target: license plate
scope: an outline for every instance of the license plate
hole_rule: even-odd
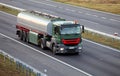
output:
[[[74,49],[74,47],[69,47],[69,49]]]

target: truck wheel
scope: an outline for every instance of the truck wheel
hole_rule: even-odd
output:
[[[20,36],[20,30],[17,30],[16,32],[16,36],[17,34],[19,38]]]
[[[27,32],[26,35],[26,42],[29,43],[29,36]]]
[[[23,40],[23,31],[20,31],[20,35],[18,36],[20,36],[20,40]]]
[[[56,55],[57,53],[56,52],[56,48],[54,44],[53,43],[52,50],[53,54]]]
[[[26,33],[27,32],[23,31],[23,41],[26,42]]]
[[[42,40],[41,39],[40,46],[44,51],[45,47],[45,46]]]

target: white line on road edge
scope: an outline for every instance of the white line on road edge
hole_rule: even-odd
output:
[[[120,21],[113,19],[109,19],[112,21],[120,22]]]
[[[5,12],[1,11],[0,12],[1,13],[14,17],[16,17],[16,16]]]
[[[63,64],[76,70],[82,73],[87,75],[88,76],[92,76],[92,75],[86,72],[75,67],[60,60],[58,60],[58,59],[51,56],[40,51],[34,48],[22,43],[22,42],[16,40],[8,36],[1,33],[0,34],[0,35],[5,37],[20,44],[35,51],[44,55],[56,61],[58,61],[58,62]]]
[[[51,58],[52,59],[57,61],[70,67],[80,72],[84,73],[89,76],[93,76],[92,75],[85,72],[75,67],[68,64],[57,59],[53,57],[42,52],[31,47],[20,42],[12,38],[5,35],[1,33],[0,34],[1,35],[16,42],[31,49],[44,55]],[[108,46],[103,45],[89,40],[85,39],[82,40],[84,40],[91,43],[104,47],[112,50],[118,52],[120,52],[120,50],[115,49]],[[16,16],[10,14],[0,11],[1,12],[11,16],[16,17]]]
[[[0,53],[2,53],[2,55],[6,56],[7,54],[8,57],[13,59],[15,63],[16,62],[19,62],[26,66],[27,67],[31,68],[32,70],[33,68],[33,72],[36,73],[40,73],[41,75],[42,76],[47,76],[47,75],[39,71],[33,67],[24,62],[19,59],[18,59],[11,55],[7,53],[0,49]]]
[[[114,48],[112,48],[108,46],[97,43],[86,39],[82,39],[84,40],[91,43],[98,45],[102,47],[110,49],[117,52],[120,52],[120,50],[118,50]]]
[[[11,8],[22,11],[25,11],[25,9],[20,8],[9,5],[8,4],[0,3],[0,5],[1,5]]]
[[[118,36],[116,36],[109,34],[99,31],[89,28],[85,27],[85,30],[90,31],[94,33],[95,33],[108,37],[113,38],[119,40],[120,40],[120,37]]]

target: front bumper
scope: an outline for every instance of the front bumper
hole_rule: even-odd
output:
[[[71,46],[67,46],[63,44],[59,44],[57,48],[56,54],[57,53],[81,53],[82,51],[82,46],[81,45]]]

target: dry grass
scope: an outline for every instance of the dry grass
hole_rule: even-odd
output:
[[[1,54],[0,56],[0,76],[26,76],[26,75],[22,73],[17,70],[16,71],[15,63],[10,64],[10,62],[7,58],[4,62],[4,58]]]
[[[55,1],[66,2],[64,3],[68,2],[79,3],[96,3],[100,4],[103,3],[101,4],[105,3],[104,4],[108,3],[112,4],[116,4],[120,3],[120,0],[57,0]]]
[[[13,9],[11,9],[11,8],[0,5],[0,11],[2,11],[15,15],[17,15],[20,11]]]
[[[58,1],[64,3],[70,4],[78,6],[87,7],[85,8],[90,8],[102,11],[109,12],[117,14],[120,14],[120,0],[55,0],[53,1]]]
[[[85,31],[86,32],[82,34],[83,38],[93,41],[99,43],[112,47],[120,50],[120,40],[118,40],[111,38],[101,35],[97,34],[91,32]]]

